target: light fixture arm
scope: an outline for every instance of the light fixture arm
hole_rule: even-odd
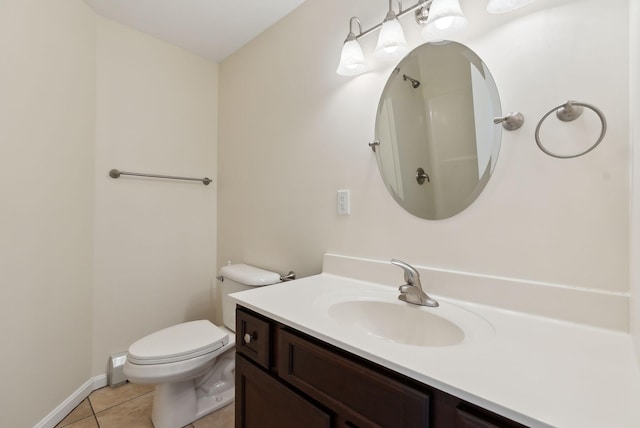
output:
[[[387,21],[390,13],[392,13],[395,17],[399,18],[413,11],[419,7],[423,7],[427,3],[426,7],[430,6],[432,0],[420,0],[415,4],[404,10],[402,8],[402,2],[398,0],[399,9],[399,13],[394,13],[392,9],[392,1],[394,0],[389,0],[389,11],[383,22],[363,31],[360,26],[360,34],[356,35],[355,38],[357,40],[370,34],[380,29],[385,21]]]
[[[356,17],[355,16],[350,18],[349,25],[349,32],[345,42],[353,40],[357,40],[358,37],[362,35],[362,28],[360,20]],[[357,36],[353,31],[353,24],[354,20],[357,24],[359,29],[359,32]]]
[[[391,20],[396,19],[402,11],[402,4],[401,0],[398,0],[398,14],[396,14],[393,10],[393,5],[392,7],[393,0],[389,0],[389,9],[383,22],[385,22]]]

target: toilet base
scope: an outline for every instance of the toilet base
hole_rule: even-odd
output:
[[[213,367],[202,377],[185,381],[159,384],[155,388],[151,419],[155,428],[180,428],[191,423],[200,418],[233,402],[235,395],[234,379],[235,373],[235,352],[232,350],[220,356]]]
[[[187,389],[175,388],[175,384],[157,385],[154,396],[151,419],[155,428],[176,428],[183,427],[208,414],[230,404],[234,401],[235,392],[233,388],[215,396],[207,397],[203,397],[196,401],[190,395],[194,390],[192,382]],[[165,387],[170,385],[170,389]]]

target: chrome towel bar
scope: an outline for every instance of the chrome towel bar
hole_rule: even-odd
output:
[[[110,177],[115,179],[120,177],[121,175],[125,175],[145,177],[165,179],[185,180],[190,181],[196,181],[201,182],[205,185],[212,183],[212,180],[207,177],[201,178],[193,178],[177,176],[161,175],[155,174],[139,173],[122,171],[117,169],[112,169],[109,173]]]

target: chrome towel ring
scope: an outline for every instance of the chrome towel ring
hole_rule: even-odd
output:
[[[553,108],[542,117],[537,126],[535,132],[535,139],[538,146],[544,153],[555,158],[566,159],[578,157],[588,153],[597,147],[602,142],[607,130],[607,123],[606,118],[603,112],[595,106],[585,103],[570,100],[563,104]],[[558,119],[565,122],[569,122],[575,120],[582,114],[584,107],[588,108],[597,114],[600,119],[602,125],[602,129],[599,137],[595,143],[586,150],[580,153],[572,155],[561,155],[553,153],[543,146],[539,134],[542,124],[548,116],[555,112]]]

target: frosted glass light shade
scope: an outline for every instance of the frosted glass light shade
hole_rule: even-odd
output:
[[[434,0],[431,6],[425,28],[422,32],[422,36],[427,39],[436,36],[440,36],[453,33],[461,30],[465,28],[467,24],[467,20],[462,11],[458,0]]]
[[[386,19],[381,27],[376,47],[374,53],[375,57],[385,60],[397,60],[403,58],[404,56],[409,50],[402,28],[397,18]]]
[[[490,13],[496,14],[508,12],[512,11],[527,5],[534,2],[536,0],[489,0],[486,10]]]
[[[352,76],[360,74],[366,71],[366,64],[361,46],[355,38],[351,40],[348,38],[345,42],[342,49],[341,54],[340,62],[336,72],[338,75],[347,76]]]

